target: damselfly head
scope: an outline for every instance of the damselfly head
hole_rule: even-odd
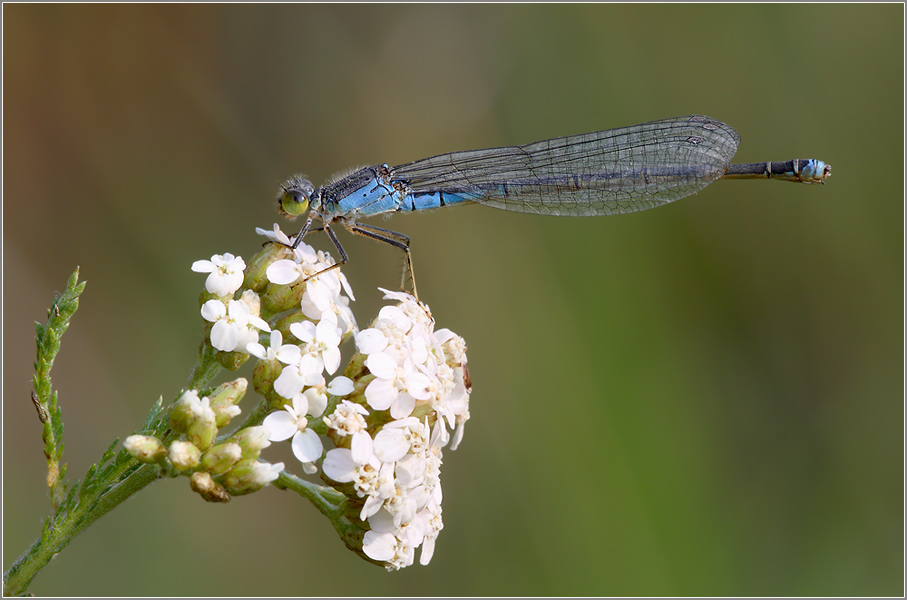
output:
[[[314,187],[311,182],[299,176],[294,176],[282,184],[277,198],[278,204],[278,211],[284,216],[290,218],[294,218],[306,212],[309,208],[310,200],[314,191]]]

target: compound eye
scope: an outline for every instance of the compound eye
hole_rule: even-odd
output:
[[[313,185],[309,181],[295,176],[283,184],[278,195],[278,210],[284,215],[291,218],[304,214],[308,210],[310,198],[314,191]]]

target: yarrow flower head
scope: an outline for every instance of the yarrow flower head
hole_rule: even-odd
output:
[[[342,536],[350,549],[392,571],[413,564],[418,549],[422,565],[430,560],[442,525],[440,471],[443,447],[455,448],[462,438],[471,388],[466,363],[465,342],[448,329],[436,330],[429,308],[408,293],[382,290],[392,303],[382,308],[369,328],[359,331],[349,303],[353,296],[347,280],[329,255],[304,244],[291,248],[293,241],[275,225],[273,230],[256,230],[270,241],[252,261],[244,283],[242,260],[227,254],[193,264],[195,271],[211,273],[205,289],[216,296],[203,303],[201,314],[210,325],[210,346],[230,355],[256,358],[253,387],[268,399],[261,427],[249,427],[225,440],[205,437],[206,447],[177,446],[170,454],[185,474],[191,474],[192,488],[206,499],[215,501],[256,490],[278,478],[285,465],[261,463],[258,453],[271,442],[287,442],[306,476],[322,470],[322,481],[335,488],[325,498],[346,498],[324,514],[358,514],[358,523],[334,523],[341,528],[353,527]],[[234,404],[218,402],[216,411],[197,395],[184,400],[178,414],[206,422],[213,431],[239,412]],[[151,440],[137,438],[129,446],[148,461],[167,461],[162,449]],[[342,343],[353,337],[356,348],[342,376],[335,376],[343,362]],[[281,478],[281,486],[293,490],[294,478]],[[265,347],[260,338],[262,331],[271,333]]]
[[[324,474],[348,489],[351,501],[360,506],[360,519],[368,522],[370,530],[364,535],[362,553],[392,571],[413,564],[416,549],[421,547],[420,563],[425,564],[431,559],[436,538],[442,527],[440,472],[442,448],[452,439],[446,429],[456,427],[461,437],[462,426],[468,418],[468,390],[465,367],[465,343],[449,330],[434,331],[434,322],[427,307],[408,294],[386,291],[386,299],[399,300],[398,304],[384,307],[371,327],[360,332],[356,337],[358,352],[346,374],[359,383],[351,395],[335,405],[334,411],[324,418],[329,437],[337,446],[326,453],[323,465]]]

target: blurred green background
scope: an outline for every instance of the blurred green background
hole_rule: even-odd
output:
[[[303,171],[318,185],[340,170],[381,162],[393,165],[449,151],[515,144],[698,112],[726,121],[742,134],[738,163],[816,156],[832,164],[834,175],[824,187],[768,182],[718,182],[697,195],[660,209],[611,218],[557,219],[472,207],[372,221],[411,236],[419,290],[439,323],[466,337],[473,384],[471,419],[461,449],[444,454],[444,529],[431,565],[389,574],[349,553],[314,507],[275,488],[219,506],[202,503],[183,480],[159,482],[87,529],[37,577],[30,591],[40,595],[737,595],[903,595],[904,5],[453,5],[85,6],[6,5],[4,9],[3,333],[4,569],[35,539],[48,509],[39,422],[29,400],[34,327],[77,264],[88,286],[53,373],[64,413],[70,479],[79,478],[112,440],[134,432],[158,395],[170,401],[187,379],[202,327],[197,301],[205,277],[189,271],[192,261],[227,251],[250,258],[261,245],[252,228],[278,222],[273,196],[284,177]],[[401,260],[396,252],[342,232],[361,325],[382,305],[377,286],[395,287]],[[326,238],[307,240],[332,251]]]

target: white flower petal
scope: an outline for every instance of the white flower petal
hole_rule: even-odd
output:
[[[373,444],[374,452],[375,456],[383,462],[388,463],[395,462],[404,456],[410,449],[410,444],[407,438],[406,433],[402,428],[398,428],[390,429],[384,428],[376,434]]]
[[[300,372],[307,380],[320,378],[324,367],[322,359],[316,354],[305,354],[299,359],[298,367]],[[308,384],[312,385],[313,383]]]
[[[308,399],[308,408],[304,414],[309,414],[314,417],[321,416],[326,408],[328,399],[326,394],[322,393],[317,389],[313,387],[306,390],[302,395]]]
[[[338,347],[330,347],[322,353],[325,370],[330,374],[336,372],[340,365],[341,359],[341,353]]]
[[[365,363],[371,373],[381,379],[387,379],[392,380],[396,378],[396,371],[397,365],[395,360],[390,356],[383,352],[370,354],[366,360]]]
[[[367,464],[371,462],[373,456],[373,444],[372,439],[366,431],[360,431],[352,435],[351,442],[351,451],[352,459],[358,464]]]
[[[386,306],[379,310],[378,317],[379,320],[384,319],[393,323],[401,332],[405,333],[409,331],[412,325],[412,321],[401,308],[394,306]]]
[[[326,389],[328,393],[334,396],[343,397],[351,393],[354,389],[354,382],[350,379],[344,376],[340,376],[333,379]]]
[[[456,450],[459,444],[462,440],[463,435],[465,430],[465,422],[463,423],[459,423],[455,431],[451,441],[451,450]]]
[[[409,392],[399,392],[390,407],[390,414],[395,419],[402,419],[410,416],[415,408],[416,400]]]
[[[297,459],[303,463],[310,463],[320,459],[323,451],[323,445],[321,439],[315,432],[310,429],[304,431],[300,431],[293,437],[292,446],[292,450]]]
[[[191,269],[194,272],[205,273],[209,273],[213,271],[217,268],[215,264],[209,260],[201,260],[193,262]]]
[[[275,223],[272,230],[267,230],[256,227],[255,230],[256,234],[267,237],[271,241],[282,243],[284,245],[289,246],[291,243],[286,234],[280,230],[279,225]]]
[[[335,346],[339,344],[341,340],[341,331],[337,324],[337,318],[335,313],[331,311],[324,313],[322,318],[316,327],[316,338],[323,344],[327,346]]]
[[[305,385],[305,379],[300,373],[299,369],[294,366],[286,366],[282,371],[274,383],[273,389],[281,396],[288,399],[292,398],[297,394],[299,394]]]
[[[406,390],[415,398],[419,400],[428,400],[431,396],[431,380],[425,375],[418,372],[410,372],[405,376],[404,381],[406,386]]]
[[[282,259],[276,261],[269,265],[266,271],[266,276],[269,281],[277,285],[285,285],[293,283],[300,278],[300,271],[296,262],[288,259]]]
[[[206,280],[206,290],[219,296],[225,296],[233,294],[242,285],[244,278],[242,271],[234,271],[224,272],[216,270],[210,274]]]
[[[434,336],[441,345],[451,340],[459,338],[459,336],[449,329],[445,328],[434,332]]]
[[[298,417],[303,417],[309,412],[309,398],[304,394],[295,394],[291,402],[293,410]]]
[[[429,564],[434,552],[436,536],[426,536],[421,547],[422,548],[420,556],[420,565],[424,566]]]
[[[304,342],[310,342],[315,339],[316,325],[310,321],[306,320],[301,322],[292,323],[290,326],[290,332],[300,340]]]
[[[384,333],[378,329],[371,328],[362,331],[355,336],[356,345],[360,352],[367,355],[384,350],[387,346],[388,340]]]
[[[393,532],[396,528],[393,516],[386,510],[380,510],[368,518],[370,530],[381,533]]]
[[[281,362],[288,365],[292,365],[298,363],[301,358],[301,351],[298,346],[286,344],[288,345],[281,345],[276,352],[276,358]]]
[[[354,295],[345,275],[341,272],[339,273],[339,277],[341,284],[342,288],[350,299],[355,301]]]
[[[363,552],[368,556],[374,560],[381,561],[388,561],[394,558],[396,551],[397,541],[394,535],[388,532],[380,533],[373,531],[367,531],[364,536],[363,541]]]
[[[336,448],[328,451],[323,462],[322,467],[325,474],[333,480],[341,483],[352,482],[356,477],[359,465],[353,461],[351,451],[345,448]]]
[[[250,354],[261,360],[268,360],[268,353],[264,346],[257,342],[253,342],[246,345],[246,351]]]
[[[317,253],[311,245],[302,243],[293,250],[294,258],[298,263],[303,264],[307,263],[314,264],[318,259]]]
[[[392,402],[396,399],[398,392],[392,380],[384,379],[375,379],[367,385],[365,392],[366,399],[370,407],[376,410],[385,410],[390,407]]]
[[[429,345],[426,337],[418,337],[412,340],[410,351],[412,361],[416,364],[424,364],[429,358]],[[424,328],[420,328],[424,333]]]
[[[201,314],[204,319],[210,322],[214,322],[225,317],[227,313],[226,307],[223,302],[213,299],[204,303],[201,308]]]
[[[248,324],[251,313],[251,309],[249,305],[244,302],[235,300],[230,300],[228,304],[227,313],[229,318],[239,325],[244,326]]]
[[[267,428],[270,434],[269,439],[271,441],[277,442],[286,440],[294,436],[298,431],[296,419],[285,410],[280,410],[265,417],[263,421],[263,426]]]
[[[213,324],[211,332],[211,343],[213,347],[221,351],[230,352],[234,350],[239,340],[239,329],[225,320],[219,320]]]
[[[249,315],[249,324],[253,326],[262,331],[268,332],[272,331],[268,323],[259,317],[255,315]]]
[[[313,305],[323,314],[329,311],[333,295],[329,287],[324,280],[324,276],[308,281],[306,293]],[[332,272],[327,272],[326,275]]]

